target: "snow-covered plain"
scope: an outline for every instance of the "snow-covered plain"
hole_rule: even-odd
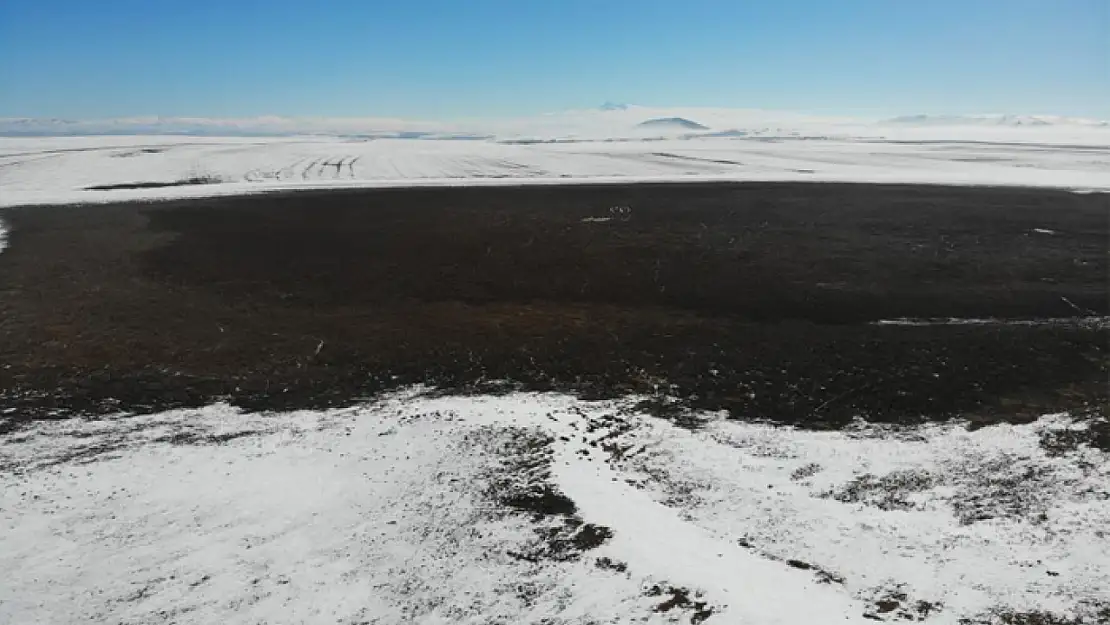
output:
[[[632,400],[586,402],[555,394],[465,398],[424,396],[418,389],[350,410],[245,415],[223,405],[142,416],[40,423],[0,440],[0,623],[44,623],[700,623],[798,624],[918,620],[928,623],[1003,623],[1006,615],[1037,611],[1095,622],[1110,609],[1110,457],[1084,445],[1048,452],[1043,438],[1083,428],[1064,415],[1049,415],[1030,425],[968,429],[962,424],[897,430],[869,427],[821,433],[726,421],[704,414],[704,428],[692,431],[637,412]],[[568,497],[574,506],[546,516],[506,506],[504,497],[544,491]],[[610,529],[595,549],[560,551],[584,524]]]
[[[270,136],[133,135],[44,137],[0,137],[0,206],[219,195],[299,188],[700,180],[820,181],[1042,186],[1086,190],[1110,190],[1110,127],[1104,123],[1053,118],[909,118],[879,123],[714,109],[648,109],[636,107],[613,111],[582,111],[527,119],[433,126],[390,120],[294,123],[281,120],[206,120],[205,132],[315,132],[323,134]],[[709,126],[709,131],[643,129],[636,124],[653,116],[683,116]],[[171,120],[145,120],[111,128],[148,130],[196,129]],[[203,183],[155,188],[92,190],[88,187],[152,183],[169,185],[185,181]]]
[[[904,430],[865,426],[841,432],[812,432],[701,416],[703,427],[691,431],[637,411],[636,398],[591,403],[560,395],[439,397],[417,389],[353,409],[249,415],[223,405],[148,415],[39,422],[0,437],[0,623],[222,623],[459,624],[736,623],[794,625],[911,620],[937,624],[1004,625],[1033,612],[1092,624],[1110,616],[1110,456],[1081,444],[1056,448],[1042,443],[1085,428],[1065,415],[1047,415],[1033,424],[972,429],[960,423]],[[1105,123],[1038,117],[906,118],[879,123],[706,109],[668,110],[618,108],[491,123],[432,124],[394,120],[118,120],[107,124],[0,119],[0,132],[112,133],[108,136],[0,137],[0,206],[208,196],[303,188],[706,180],[898,182],[1110,190],[1110,132]],[[710,127],[705,133],[644,131],[635,125],[649,117],[684,117]],[[887,320],[891,323],[980,323],[992,320]],[[194,183],[101,191],[91,186]],[[0,212],[0,252],[7,242]],[[1105,317],[1081,320],[1104,327]]]

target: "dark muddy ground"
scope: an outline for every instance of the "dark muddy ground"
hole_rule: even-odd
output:
[[[1083,324],[882,326],[874,321],[905,317],[1036,319],[1108,314],[1108,196],[1039,190],[822,184],[658,184],[639,185],[329,191],[155,203],[8,209],[0,214],[9,228],[9,248],[0,255],[0,407],[9,429],[21,421],[76,412],[146,411],[225,400],[254,410],[341,405],[420,381],[452,390],[515,388],[572,390],[591,397],[631,392],[672,394],[691,407],[729,410],[732,416],[836,428],[858,415],[873,421],[906,422],[963,415],[984,423],[1067,410],[1096,415],[1108,404],[1108,329]]]

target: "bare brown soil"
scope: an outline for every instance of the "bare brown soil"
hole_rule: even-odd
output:
[[[9,248],[0,255],[0,427],[65,414],[155,410],[225,400],[254,410],[343,405],[418,381],[450,390],[561,389],[593,397],[629,393],[672,394],[685,406],[727,410],[734,418],[760,418],[815,427],[839,427],[855,417],[897,423],[964,415],[983,423],[1067,410],[1095,416],[1107,406],[1108,330],[1079,324],[883,326],[877,320],[907,317],[1031,319],[1110,314],[1107,247],[1110,214],[1107,195],[1012,189],[816,184],[657,184],[643,185],[412,189],[308,192],[158,203],[18,208],[0,212],[9,229]]]

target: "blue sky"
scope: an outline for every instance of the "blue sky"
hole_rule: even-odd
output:
[[[717,106],[868,115],[924,113],[1048,113],[1110,118],[1110,0],[627,0],[335,0],[0,0],[0,116],[92,118],[140,115],[236,117],[269,114],[300,116],[390,116],[431,119],[519,115],[595,106],[607,100],[655,106]]]

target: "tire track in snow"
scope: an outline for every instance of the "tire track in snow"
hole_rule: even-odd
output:
[[[401,179],[408,178],[400,168],[397,163],[397,161],[395,158],[391,158],[387,156],[379,157],[380,158],[384,158],[389,165],[393,169],[396,178]]]
[[[624,162],[647,163],[664,167],[668,169],[677,170],[687,175],[696,174],[702,172],[689,170],[691,166],[714,171],[718,168],[710,168],[710,164],[697,161],[690,161],[657,156],[653,153],[599,153],[598,156]]]
[[[652,155],[660,157],[679,160],[728,165],[745,166],[743,162],[735,160],[720,159],[716,159],[677,154],[665,152],[653,152]]]
[[[341,175],[342,169],[350,156],[342,156],[334,159],[329,157],[323,160],[317,171],[317,177],[321,179],[325,178],[327,173],[331,173],[331,179],[339,179]]]
[[[277,172],[276,179],[280,181],[285,178],[291,178],[295,177],[297,168],[308,159],[305,157],[300,157],[288,165],[279,169]]]
[[[342,157],[333,163],[332,162],[326,163],[330,167],[336,168],[332,177],[334,179],[340,179],[344,167],[346,167],[347,163],[352,157],[348,155]]]
[[[541,177],[549,173],[545,170],[541,169],[522,163],[505,159],[500,159],[495,162],[497,166],[514,174],[519,174],[523,177]]]
[[[325,165],[330,168],[335,168],[331,175],[331,179],[338,179],[340,174],[341,169],[347,157],[344,156],[333,162],[329,160]]]
[[[262,182],[268,177],[274,177],[272,176],[267,176],[265,172],[260,168],[254,168],[249,170],[243,175],[243,179],[248,182]]]
[[[309,180],[309,174],[313,167],[322,159],[316,158],[311,161],[304,169],[301,175],[303,180]]]
[[[58,153],[53,153],[45,154],[36,158],[31,158],[10,162],[0,163],[0,168],[14,167],[34,163],[67,155],[63,152]],[[3,156],[2,158],[8,158],[8,156]]]

